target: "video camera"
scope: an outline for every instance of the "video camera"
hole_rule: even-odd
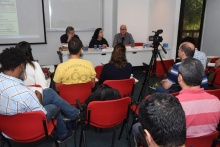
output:
[[[160,29],[156,31],[151,31],[155,33],[155,35],[153,36],[149,36],[149,41],[153,41],[154,46],[156,44],[158,44],[163,41],[163,40],[162,36],[159,36],[159,33],[160,35],[163,31],[164,30]]]

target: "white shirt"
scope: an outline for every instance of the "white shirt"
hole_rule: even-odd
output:
[[[40,85],[44,90],[44,88],[48,88],[49,87],[45,78],[45,76],[43,72],[41,67],[40,66],[38,62],[34,61],[33,62],[34,66],[35,64],[35,70],[28,62],[26,65],[26,79],[24,81],[25,85],[36,85],[34,84]]]
[[[204,67],[205,70],[206,66],[207,58],[205,53],[201,51],[198,51],[196,48],[193,58],[199,59],[198,60],[200,61]]]

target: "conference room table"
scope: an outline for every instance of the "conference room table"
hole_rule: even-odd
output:
[[[143,66],[143,62],[149,64],[151,59],[152,55],[153,48],[148,48],[136,47],[132,47],[134,48],[128,47],[130,48],[126,48],[126,55],[127,61],[131,63],[133,67],[134,66]],[[82,59],[88,60],[92,62],[94,66],[95,68],[95,66],[108,63],[111,57],[111,56],[113,49],[113,48],[100,49],[88,48],[88,50],[83,52]],[[67,48],[64,48],[60,47],[58,53],[63,63],[69,59],[69,52]],[[162,49],[159,49],[159,53],[161,50]],[[167,51],[170,49],[166,49]]]

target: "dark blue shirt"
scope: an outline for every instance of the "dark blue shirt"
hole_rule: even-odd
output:
[[[110,63],[106,64],[105,64],[102,71],[101,76],[100,74],[99,84],[101,84],[106,80],[114,80],[125,79],[129,79],[132,73],[132,65],[129,63],[126,64],[125,67],[121,68],[119,68],[114,65]]]

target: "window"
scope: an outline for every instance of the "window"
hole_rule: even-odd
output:
[[[183,38],[188,36],[190,37],[194,37],[196,43],[196,47],[199,49],[200,49],[203,25],[204,14],[205,8],[206,0],[181,0],[181,7],[180,14],[179,27],[177,45],[177,51],[182,39]],[[177,52],[176,55],[177,57]]]

